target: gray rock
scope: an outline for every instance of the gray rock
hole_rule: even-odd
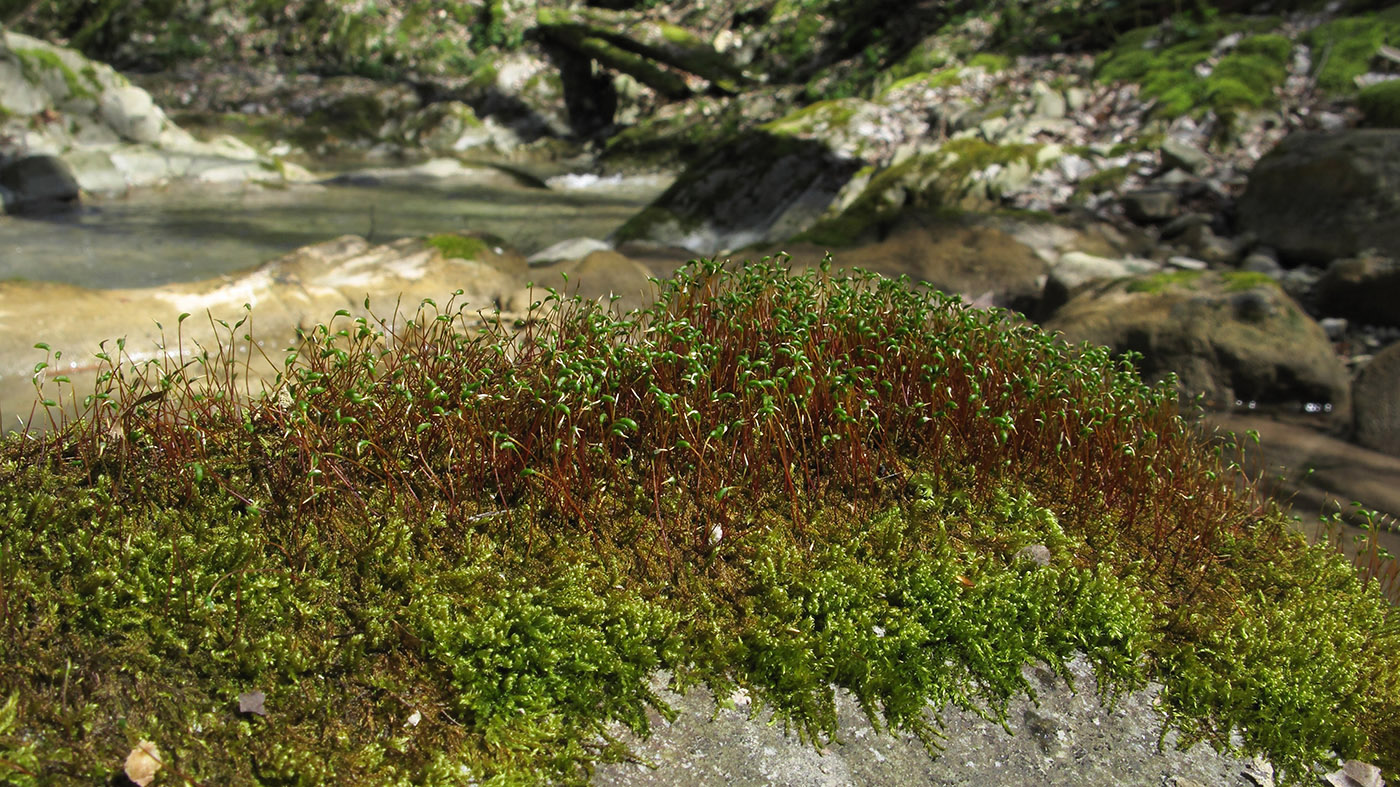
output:
[[[40,155],[23,158],[0,165],[0,186],[6,190],[5,209],[8,213],[39,212],[68,209],[77,205],[80,195],[80,187],[72,172],[63,161],[53,156]]]
[[[1208,155],[1194,146],[1173,137],[1168,137],[1161,145],[1159,149],[1163,167],[1168,169],[1175,168],[1194,174],[1199,174],[1210,167],[1210,159]]]
[[[1334,260],[1313,288],[1320,309],[1329,314],[1346,317],[1361,323],[1376,325],[1400,326],[1400,260],[1366,253],[1360,257]]]
[[[1125,213],[1132,221],[1142,224],[1164,222],[1176,216],[1180,199],[1175,191],[1164,189],[1147,189],[1125,193],[1121,199]]]
[[[580,260],[593,252],[611,250],[612,246],[606,242],[593,238],[580,237],[563,240],[533,254],[526,259],[530,265],[541,265],[566,260]]]
[[[1340,769],[1323,777],[1325,783],[1334,787],[1384,787],[1385,783],[1380,769],[1373,765],[1355,760],[1347,760]]]
[[[1256,249],[1246,256],[1240,266],[1241,270],[1252,272],[1263,273],[1277,279],[1283,276],[1284,270],[1279,263],[1275,254],[1265,246]]]
[[[1208,263],[1202,260],[1186,256],[1179,255],[1170,257],[1167,261],[1167,266],[1178,270],[1191,271],[1203,271],[1209,268]]]
[[[1032,91],[1035,96],[1035,101],[1033,113],[1035,117],[1049,119],[1060,119],[1065,117],[1068,109],[1066,98],[1058,91],[1038,82],[1034,86]]]
[[[1319,323],[1331,341],[1336,342],[1344,340],[1349,323],[1345,318],[1335,317],[1326,317],[1319,320]]]
[[[1330,403],[1335,411],[1344,411],[1350,398],[1350,377],[1323,330],[1283,291],[1273,283],[1258,284],[1235,278],[1239,274],[1185,271],[1114,282],[1088,289],[1060,308],[1044,326],[1047,330],[1062,332],[1070,343],[1085,341],[1106,346],[1116,353],[1132,350],[1143,355],[1139,368],[1145,378],[1159,380],[1175,372],[1183,395],[1205,394],[1208,406],[1227,408],[1237,400],[1256,401],[1263,405],[1292,406],[1302,402]]]
[[[1287,137],[1256,163],[1238,205],[1239,226],[1278,250],[1282,258],[1299,262],[1323,262],[1357,255],[1369,247],[1391,257],[1400,257],[1400,133],[1400,129],[1352,129],[1335,133],[1299,132]]]
[[[1037,785],[1045,787],[1153,787],[1200,784],[1215,787],[1248,787],[1249,760],[1220,754],[1202,744],[1178,751],[1176,732],[1168,731],[1159,747],[1162,718],[1156,706],[1160,685],[1121,696],[1111,705],[1099,694],[1092,668],[1081,656],[1068,665],[1073,689],[1044,665],[1022,670],[1038,701],[1018,697],[1008,708],[1006,727],[974,712],[951,706],[942,710],[941,751],[935,760],[912,735],[876,733],[848,691],[836,690],[835,699],[839,728],[835,740],[824,742],[821,753],[772,721],[770,711],[755,712],[747,692],[739,691],[721,706],[702,686],[682,696],[667,690],[665,674],[653,679],[653,690],[679,714],[673,723],[651,713],[652,735],[643,741],[624,729],[613,730],[636,756],[629,762],[598,764],[592,779],[594,785],[692,787],[727,784],[745,787],[776,784],[818,787],[854,785]]]
[[[1353,388],[1355,433],[1357,442],[1366,447],[1400,457],[1400,342],[1378,352],[1358,375]]]
[[[1021,548],[1015,553],[1014,558],[1018,560],[1027,560],[1035,563],[1040,566],[1048,566],[1051,561],[1051,553],[1048,547],[1043,544],[1033,544]]]

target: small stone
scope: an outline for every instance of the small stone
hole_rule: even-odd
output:
[[[1015,560],[1028,560],[1042,567],[1050,565],[1051,559],[1051,553],[1048,547],[1042,544],[1033,544],[1021,548],[1015,554]]]
[[[1318,322],[1331,341],[1341,341],[1345,336],[1348,326],[1348,322],[1345,318],[1337,317],[1325,317]]]
[[[1284,270],[1272,253],[1268,253],[1264,250],[1257,249],[1246,256],[1240,266],[1241,270],[1266,274],[1276,279],[1284,275]]]
[[[1186,256],[1179,255],[1170,257],[1167,261],[1167,267],[1183,270],[1202,271],[1209,269],[1209,264],[1202,260]]]
[[[1210,159],[1208,155],[1199,149],[1187,143],[1174,138],[1168,137],[1159,148],[1163,167],[1167,169],[1178,169],[1196,175],[1210,167]]]
[[[1162,189],[1150,189],[1133,191],[1123,195],[1121,199],[1125,212],[1129,219],[1137,223],[1157,223],[1171,219],[1176,215],[1178,208],[1178,197],[1175,191]]]

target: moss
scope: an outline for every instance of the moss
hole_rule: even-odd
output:
[[[981,68],[992,74],[996,74],[1009,68],[1012,62],[1009,56],[997,53],[979,52],[968,59],[966,64],[968,67]]]
[[[1155,294],[1179,287],[1194,285],[1204,275],[1203,271],[1182,270],[1157,273],[1147,276],[1134,279],[1126,287],[1126,291],[1133,293],[1148,293]]]
[[[1096,60],[1095,76],[1102,81],[1136,82],[1141,85],[1143,95],[1157,99],[1153,115],[1166,118],[1198,114],[1209,108],[1222,115],[1241,109],[1261,108],[1275,103],[1274,90],[1284,82],[1293,44],[1287,39],[1274,34],[1248,35],[1202,79],[1195,69],[1209,58],[1218,39],[1232,33],[1245,33],[1262,28],[1268,20],[1231,17],[1202,28],[1179,40],[1163,40],[1164,32],[1158,27],[1140,28],[1120,36],[1114,47]]]
[[[1340,18],[1319,26],[1308,33],[1305,40],[1313,49],[1314,77],[1319,88],[1331,94],[1350,95],[1356,92],[1355,78],[1369,70],[1370,62],[1382,44],[1400,47],[1400,15],[1373,14],[1364,16]]]
[[[897,91],[914,86],[918,86],[935,89],[960,85],[962,81],[959,68],[948,68],[934,72],[920,72],[895,81],[881,92],[882,97]]]
[[[1357,97],[1357,104],[1364,114],[1366,125],[1378,127],[1400,128],[1400,80],[1390,80],[1368,86],[1361,90]]]
[[[89,87],[67,64],[58,54],[48,49],[32,48],[15,48],[10,50],[20,61],[23,71],[31,81],[38,81],[40,69],[54,70],[60,73],[72,98],[91,98],[95,95]]]
[[[458,234],[438,234],[426,238],[425,243],[429,246],[439,250],[444,257],[471,260],[477,260],[488,250],[488,244],[480,238]]]
[[[855,115],[860,105],[859,100],[849,99],[828,99],[811,104],[783,117],[760,126],[760,130],[779,135],[792,136],[806,134],[821,129],[839,128],[845,126]]]
[[[1275,280],[1266,274],[1252,271],[1227,271],[1219,274],[1225,286],[1226,292],[1242,292],[1261,287],[1278,288]]]

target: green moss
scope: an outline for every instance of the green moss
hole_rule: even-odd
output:
[[[488,248],[487,243],[480,238],[457,234],[441,234],[430,236],[424,240],[426,244],[437,249],[447,258],[457,258],[469,260],[477,260]]]
[[[10,50],[20,61],[23,71],[31,81],[37,81],[41,69],[59,71],[72,98],[91,98],[95,95],[87,84],[63,60],[59,55],[49,49],[31,48],[14,48]]]
[[[1368,86],[1360,91],[1357,97],[1357,104],[1364,114],[1366,125],[1378,127],[1400,128],[1400,80],[1391,80]]]
[[[760,130],[777,135],[801,135],[820,129],[839,128],[845,126],[855,115],[861,103],[854,99],[829,99],[811,104],[783,117],[760,126]]]
[[[1374,14],[1357,17],[1340,18],[1319,26],[1308,33],[1305,40],[1313,49],[1314,77],[1319,88],[1331,94],[1350,95],[1357,91],[1354,78],[1369,71],[1370,63],[1382,44],[1400,47],[1400,17],[1393,15]]]
[[[1204,275],[1203,271],[1182,270],[1157,273],[1135,279],[1126,286],[1126,291],[1134,293],[1148,293],[1157,294],[1174,288],[1193,285]]]
[[[968,59],[966,65],[970,67],[976,67],[981,68],[992,74],[996,74],[1009,68],[1012,62],[1009,56],[997,53],[979,52]]]
[[[1224,283],[1227,292],[1243,292],[1259,287],[1277,288],[1277,284],[1268,274],[1250,271],[1227,271],[1219,274]]]
[[[935,89],[960,85],[962,81],[959,68],[948,68],[934,72],[919,72],[895,81],[882,91],[882,97],[896,91],[916,85]]]
[[[732,265],[700,260],[678,270],[646,311],[622,316],[552,294],[518,328],[481,326],[477,305],[428,304],[410,319],[339,316],[304,330],[267,396],[248,398],[239,358],[193,353],[184,367],[110,362],[85,419],[0,444],[0,757],[33,783],[105,783],[137,740],[155,741],[176,781],[215,784],[573,783],[588,780],[593,762],[628,758],[618,733],[648,734],[653,717],[675,718],[650,683],[664,669],[680,691],[704,683],[719,698],[741,687],[809,741],[837,733],[835,689],[849,690],[877,730],[914,734],[935,751],[941,709],[953,703],[1005,724],[1009,700],[1030,692],[1022,670],[1034,663],[1064,675],[1069,658],[1085,653],[1110,694],[1159,679],[1173,726],[1222,747],[1234,740],[1301,779],[1315,762],[1366,756],[1392,771],[1400,762],[1397,611],[1336,552],[1290,532],[1288,514],[1245,490],[1242,473],[1178,414],[1175,391],[1149,386],[1101,347],[1068,348],[1038,330],[906,282],[824,265],[797,276],[778,264]],[[256,691],[266,717],[239,708]],[[1038,545],[1049,557],[1043,566],[1021,552]]]
[[[1208,109],[1223,114],[1275,104],[1274,91],[1286,79],[1286,65],[1291,56],[1292,44],[1287,38],[1273,34],[1248,35],[1215,65],[1208,77],[1200,78],[1195,68],[1209,59],[1217,38],[1236,32],[1246,32],[1263,26],[1262,20],[1230,18],[1193,32],[1183,39],[1162,41],[1163,31],[1157,27],[1141,28],[1121,35],[1113,48],[1096,60],[1096,77],[1105,81],[1136,82],[1142,86],[1142,94],[1157,99],[1154,116],[1167,118],[1200,113]]]

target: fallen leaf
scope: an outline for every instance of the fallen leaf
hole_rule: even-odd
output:
[[[261,716],[267,716],[264,705],[266,697],[264,692],[260,690],[255,690],[250,692],[246,692],[239,695],[239,712],[255,714]]]
[[[155,743],[143,740],[129,754],[125,761],[124,771],[128,779],[140,787],[147,787],[155,777],[156,772],[162,767],[159,751]]]

